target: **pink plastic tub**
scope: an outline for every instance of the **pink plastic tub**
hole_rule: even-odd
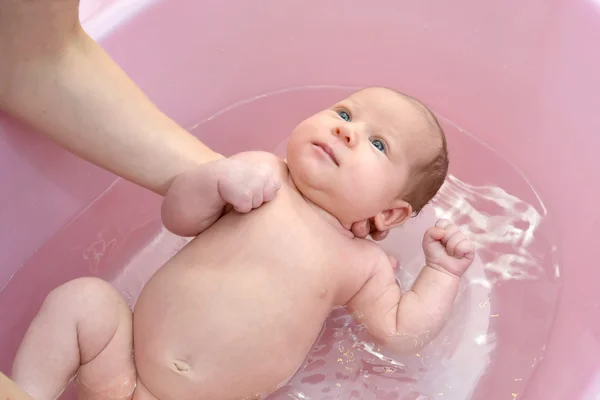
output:
[[[218,151],[228,154],[247,149],[264,149],[282,154],[288,133],[301,119],[363,85],[386,85],[410,93],[430,105],[447,129],[452,159],[451,175],[436,201],[420,217],[392,234],[382,245],[403,264],[402,282],[410,284],[421,262],[419,244],[424,228],[438,216],[449,216],[463,226],[479,245],[478,258],[467,276],[448,327],[419,354],[394,360],[378,349],[342,309],[335,310],[301,371],[271,399],[381,399],[386,400],[469,399],[592,400],[600,397],[600,267],[597,252],[599,165],[596,155],[600,144],[600,51],[600,4],[595,0],[508,0],[499,2],[411,0],[351,1],[147,1],[121,0],[98,2],[82,1],[83,25],[164,111]],[[159,217],[160,198],[74,157],[6,117],[0,115],[0,369],[7,374],[22,335],[47,292],[69,279],[89,275],[110,279],[133,305],[145,280],[186,242],[163,231]]]

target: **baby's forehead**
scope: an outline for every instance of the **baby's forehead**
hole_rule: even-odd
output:
[[[415,139],[420,142],[435,140],[435,135],[430,134],[436,132],[434,118],[430,111],[418,101],[393,90],[385,88],[368,88],[351,94],[345,101],[352,107],[359,118],[367,119],[370,123],[378,125],[395,136],[401,136],[407,139]]]
[[[351,106],[355,108],[359,118],[364,117],[368,123],[376,125],[383,131],[401,141],[404,155],[412,159],[412,163],[418,164],[429,159],[438,152],[442,141],[442,133],[431,111],[424,105],[417,100],[388,88],[367,88],[350,95],[346,100]]]

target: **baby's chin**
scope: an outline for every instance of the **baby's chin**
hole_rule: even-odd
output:
[[[327,189],[323,188],[319,189],[312,185],[311,179],[302,176],[301,167],[297,171],[297,166],[286,161],[291,179],[298,191],[306,201],[322,215],[330,221],[335,220],[336,225],[350,231],[353,224],[357,219],[352,216],[348,216],[347,211],[336,206],[336,200],[326,193]],[[299,171],[301,172],[297,175],[295,173]]]

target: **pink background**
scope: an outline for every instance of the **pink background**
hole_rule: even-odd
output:
[[[138,1],[118,0],[101,2],[82,0],[82,19],[85,27],[162,110],[188,129],[235,102],[286,88],[319,85],[363,86],[376,84],[397,87],[426,101],[435,111],[488,144],[522,172],[536,190],[552,218],[560,250],[561,288],[550,335],[530,344],[543,346],[544,354],[518,392],[507,387],[510,362],[500,369],[489,368],[475,387],[473,398],[496,399],[592,400],[600,390],[599,360],[600,350],[600,269],[595,255],[598,215],[595,197],[600,190],[597,150],[600,145],[600,77],[600,23],[600,3],[594,0],[507,0],[503,2],[411,0],[383,0],[369,4],[363,1],[212,1],[174,0]],[[94,275],[118,282],[130,260],[165,260],[168,252],[154,253],[156,240],[170,240],[173,248],[182,245],[174,238],[164,239],[159,218],[160,198],[72,156],[0,114],[0,298],[0,369],[7,374],[18,342],[46,293],[66,280],[83,275]],[[496,332],[507,348],[524,345],[517,326],[508,326]],[[275,140],[268,132],[257,133],[249,123],[246,129],[254,148]],[[234,151],[217,129],[200,136],[211,145]],[[481,171],[486,161],[475,163],[469,153],[452,161],[464,170]],[[498,302],[515,308],[528,307],[507,291],[497,295]],[[141,283],[150,272],[146,269],[138,278]],[[260,118],[271,118],[269,109]]]

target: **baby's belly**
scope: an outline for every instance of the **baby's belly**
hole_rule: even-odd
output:
[[[287,380],[299,368],[317,337],[332,306],[332,300],[326,288],[310,283],[319,279],[309,276],[295,277],[279,266],[258,265],[250,260],[234,264],[216,265],[210,260],[193,265],[183,257],[168,264],[158,271],[144,289],[138,301],[134,314],[134,342],[136,363],[142,383],[160,400],[229,400],[254,399],[258,395],[270,393]]]

